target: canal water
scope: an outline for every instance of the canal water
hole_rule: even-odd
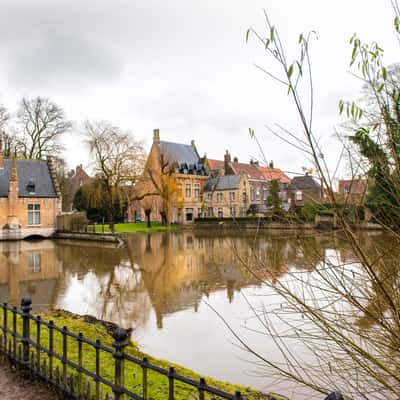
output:
[[[259,281],[272,283],[285,278],[290,271],[298,271],[310,274],[327,257],[347,262],[354,262],[354,258],[345,241],[338,235],[327,234],[302,237],[292,234],[264,234],[229,232],[203,232],[181,231],[177,232],[129,236],[124,247],[106,243],[43,240],[41,241],[0,242],[0,300],[18,304],[21,297],[31,296],[36,313],[48,309],[63,309],[80,314],[89,314],[133,329],[133,336],[143,351],[193,369],[202,374],[264,390],[280,392],[294,399],[305,398],[297,388],[289,386],[273,376],[247,352],[230,331],[228,325],[253,348],[267,359],[278,361],[282,359],[273,342],[257,326],[252,309],[280,302],[269,286]],[[375,233],[366,236],[365,240],[374,244],[386,242],[384,236]],[[302,352],[301,343],[293,343],[293,350]]]

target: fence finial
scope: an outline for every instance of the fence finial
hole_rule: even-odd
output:
[[[327,400],[344,400],[342,394],[340,392],[336,391],[331,393],[324,399]]]
[[[113,332],[113,334],[112,335],[116,342],[116,344],[118,344],[120,342],[124,342],[128,340],[129,335],[127,330],[120,327],[117,327]],[[115,347],[120,347],[117,345],[117,346],[114,345]]]
[[[22,297],[21,304],[21,309],[24,310],[24,308],[31,308],[32,301],[31,300],[29,297],[24,297],[23,299]]]

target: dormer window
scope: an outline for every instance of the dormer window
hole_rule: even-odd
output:
[[[30,194],[34,194],[35,192],[35,182],[33,180],[29,180],[27,186],[27,190]]]

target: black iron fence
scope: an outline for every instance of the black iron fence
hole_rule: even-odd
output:
[[[65,395],[78,400],[129,400],[145,400],[165,398],[172,400],[176,398],[176,388],[179,384],[180,393],[178,397],[184,399],[197,399],[201,400],[212,399],[245,400],[240,391],[230,394],[207,384],[204,378],[196,380],[184,376],[176,372],[173,367],[166,369],[151,363],[147,358],[137,358],[124,351],[129,342],[129,332],[119,327],[114,329],[112,347],[105,345],[99,340],[93,340],[86,337],[81,333],[75,334],[65,326],[61,328],[52,321],[46,321],[31,313],[31,300],[26,298],[21,301],[21,308],[13,307],[4,302],[0,307],[3,313],[2,324],[0,319],[0,352],[22,369],[52,385]],[[126,374],[134,374],[134,384],[125,385]],[[339,394],[333,393],[326,399],[342,400]],[[155,375],[165,380],[165,385],[155,378]]]
[[[0,351],[22,368],[50,383],[66,395],[74,399],[107,399],[113,399],[120,400],[125,399],[144,400],[154,398],[149,393],[150,389],[149,374],[158,374],[166,379],[166,390],[168,400],[176,399],[175,388],[177,384],[188,386],[186,399],[195,398],[202,400],[209,398],[218,398],[232,400],[244,399],[239,391],[234,394],[230,394],[207,384],[203,378],[197,381],[179,374],[172,367],[166,369],[153,364],[145,357],[141,359],[133,356],[124,351],[129,341],[129,334],[127,330],[118,327],[114,330],[112,347],[105,345],[99,340],[91,340],[80,333],[76,334],[70,331],[65,326],[61,328],[52,321],[42,320],[40,316],[34,316],[31,312],[31,299],[22,299],[21,308],[13,307],[5,303],[1,305],[3,317],[0,327]],[[125,385],[126,369],[129,364],[136,366],[140,370],[140,374],[136,373],[136,384],[130,388]],[[112,363],[113,374],[103,374],[101,363]],[[91,352],[92,356],[89,361],[84,352]]]

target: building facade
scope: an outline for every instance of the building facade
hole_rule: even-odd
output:
[[[189,144],[184,144],[160,140],[159,130],[155,129],[153,133],[153,143],[145,167],[144,172],[136,190],[138,197],[146,196],[141,200],[133,202],[128,211],[128,220],[133,221],[149,219],[153,221],[168,221],[172,223],[189,224],[202,214],[202,193],[208,179],[203,163],[197,151],[194,141]],[[155,195],[147,195],[152,192]]]
[[[251,160],[248,164],[244,163],[240,163],[237,157],[232,160],[229,151],[227,150],[224,156],[224,161],[208,159],[205,156],[205,163],[211,176],[215,177],[225,175],[243,175],[247,176],[250,188],[249,199],[249,205],[265,205],[266,202],[269,195],[270,183],[273,180],[277,180],[280,184],[280,195],[283,203],[288,202],[287,189],[290,182],[289,178],[282,170],[273,167],[272,161],[269,166],[260,166],[258,161]]]
[[[63,207],[62,205],[63,212],[69,212],[73,211],[73,204],[75,195],[81,186],[90,182],[92,179],[86,172],[83,168],[82,163],[81,165],[76,166],[75,170],[71,170],[68,175],[66,182],[66,188],[65,193],[63,197]]]
[[[56,218],[61,212],[61,194],[57,181],[55,169],[51,160],[43,161],[31,160],[4,159],[0,151],[0,228],[0,239],[4,240],[11,239],[21,239],[32,235],[49,236],[56,230]]]
[[[246,175],[242,174],[243,175],[225,175],[209,179],[204,189],[203,197],[204,201],[204,213],[206,217],[215,217],[219,218],[230,217],[242,217],[246,216],[250,201],[249,197],[250,189],[250,184]]]
[[[288,194],[290,198],[290,202],[292,206],[302,207],[307,200],[318,201],[323,201],[323,191],[321,185],[315,177],[307,174],[303,176],[297,176],[293,178],[288,188]]]
[[[363,203],[365,197],[368,189],[368,180],[360,178],[356,179],[340,180],[338,182],[338,192],[342,200],[347,204],[359,205]]]

